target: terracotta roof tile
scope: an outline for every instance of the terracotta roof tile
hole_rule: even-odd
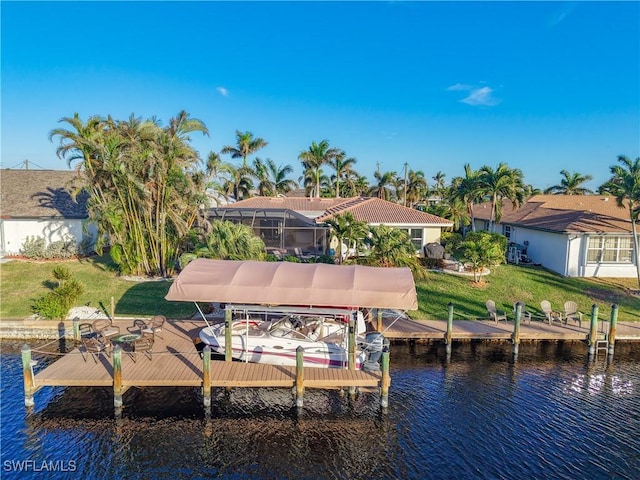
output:
[[[501,219],[501,223],[542,230],[571,233],[598,233],[631,232],[631,224],[627,210],[618,206],[614,197],[595,195],[538,195],[531,198],[521,207],[517,209],[513,209],[510,202],[503,204],[503,215]],[[481,204],[474,207],[474,216],[481,219],[489,219],[490,204]]]
[[[71,196],[71,184],[76,175],[75,171],[39,170],[21,170],[1,169],[0,174],[0,215],[4,218],[64,218],[83,219],[88,217],[86,205],[88,197],[86,193],[79,194],[75,200]]]

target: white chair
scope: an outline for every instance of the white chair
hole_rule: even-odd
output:
[[[491,318],[498,324],[499,320],[503,320],[506,324],[508,320],[505,312],[499,314],[496,309],[495,302],[492,300],[487,300],[486,305],[487,310]]]
[[[531,322],[532,317],[531,313],[527,311],[524,303],[521,303],[522,307],[521,312],[521,320],[526,320],[530,326]],[[515,319],[516,307],[518,302],[514,302],[513,309],[514,317]]]
[[[559,312],[553,310],[550,302],[543,299],[540,304],[542,310],[545,315],[545,319],[547,320],[550,326],[554,322],[562,323],[562,314]]]
[[[567,301],[564,305],[564,320],[565,326],[569,320],[576,322],[581,329],[583,327],[581,326],[583,313],[578,311],[577,303],[572,301]]]

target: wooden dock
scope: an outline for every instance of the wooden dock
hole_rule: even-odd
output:
[[[162,337],[156,336],[151,359],[140,353],[135,358],[125,348],[121,355],[121,394],[131,387],[203,387],[203,358],[194,345],[198,340],[198,333],[205,325],[203,321],[183,320],[168,320],[164,325]],[[99,354],[96,359],[88,353],[84,355],[79,348],[75,348],[33,376],[32,394],[43,386],[114,386],[114,355]],[[211,364],[210,387],[296,387],[297,372],[295,366],[279,366],[239,362],[229,362],[212,360]],[[303,372],[304,388],[334,389],[339,388],[378,388],[381,384],[382,376],[380,372],[352,371],[345,369],[304,367]],[[116,321],[123,333],[132,327],[132,321]]]

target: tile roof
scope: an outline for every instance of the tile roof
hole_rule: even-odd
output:
[[[321,223],[334,216],[347,211],[351,212],[357,220],[365,221],[370,224],[407,225],[413,224],[418,225],[451,226],[452,222],[446,219],[374,197],[326,198],[273,197],[254,197],[234,203],[227,208],[265,209],[270,208],[276,208],[293,210],[301,213],[316,212],[316,222]]]
[[[503,204],[503,212],[501,223],[542,230],[567,233],[631,233],[631,226],[628,210],[618,206],[614,197],[597,195],[537,195],[529,199],[524,205],[517,209],[513,209],[510,202]],[[477,218],[489,220],[490,204],[481,204],[474,207],[474,214]]]
[[[23,170],[1,169],[0,174],[0,217],[5,218],[58,218],[83,219],[88,217],[86,205],[88,194],[82,193],[73,201],[70,191],[71,184],[76,175],[76,171],[38,170]]]

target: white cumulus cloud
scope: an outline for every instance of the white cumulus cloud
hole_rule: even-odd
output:
[[[221,86],[220,86],[216,88],[216,91],[223,96],[228,96],[228,90],[225,88]]]
[[[456,84],[448,87],[446,91],[464,91],[469,92],[468,96],[460,100],[461,103],[465,103],[472,106],[494,106],[500,103],[500,100],[494,97],[494,89],[487,86],[475,86],[457,83]]]

